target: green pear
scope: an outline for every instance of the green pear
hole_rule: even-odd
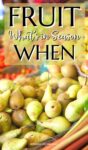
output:
[[[29,98],[35,98],[36,94],[35,88],[31,86],[27,85],[26,85],[22,87],[21,86],[21,91],[25,98],[31,97]]]
[[[14,109],[19,109],[23,107],[24,105],[24,98],[20,90],[21,89],[17,89],[13,91],[11,95],[9,103],[11,108]]]
[[[75,78],[77,77],[78,73],[76,67],[72,64],[66,64],[61,67],[61,72],[64,77]]]
[[[48,72],[43,72],[40,76],[40,81],[42,82],[47,81],[51,78],[51,74]]]
[[[13,90],[20,89],[21,87],[22,86],[18,84],[14,84],[14,86]]]
[[[62,90],[58,88],[54,94],[53,92],[53,99],[56,100],[57,100],[59,94],[60,95],[63,91]],[[53,89],[53,91],[54,91],[54,90]]]
[[[47,128],[44,129],[40,132],[50,136],[51,137],[55,136],[54,130],[53,132],[51,129],[45,129]]]
[[[84,95],[88,93],[88,86],[84,86],[78,91],[77,96],[78,100],[79,99],[84,96]]]
[[[52,77],[49,81],[50,86],[56,88],[54,87],[58,87],[58,85],[59,79],[55,77]]]
[[[80,76],[79,75],[78,80],[81,86],[83,86],[87,85],[88,87],[88,80],[84,77]]]
[[[2,144],[6,141],[10,139],[14,138],[20,135],[22,131],[21,129],[16,129],[9,131],[5,133],[0,136],[0,144]]]
[[[71,102],[67,105],[67,106],[65,110],[65,116],[70,122],[74,122],[80,119],[80,118],[84,112],[84,110],[80,102],[81,101],[76,100]]]
[[[43,111],[39,117],[40,122],[41,121],[45,121],[45,120],[49,119],[46,113],[44,112]]]
[[[0,133],[3,133],[9,131],[11,127],[11,119],[8,113],[4,112],[0,112]]]
[[[14,84],[13,81],[7,79],[3,79],[1,80],[0,81],[0,91],[4,92],[5,91],[9,89],[12,90],[14,88]]]
[[[12,91],[9,90],[5,91],[1,94],[0,95],[3,99],[9,99],[11,92]]]
[[[40,132],[45,128],[38,124],[39,121],[42,122],[49,119],[45,112],[42,112],[40,116],[39,117],[38,121],[36,123],[36,131]]]
[[[5,91],[4,93],[0,94],[0,112],[4,110],[5,110],[5,109],[8,105],[9,98],[11,93],[10,90]]]
[[[31,125],[32,127],[33,124],[29,117],[28,116],[25,110],[21,109],[17,110],[12,113],[12,120],[15,125],[19,127],[21,127],[27,125]]]
[[[56,93],[53,93],[52,95],[54,100],[58,99],[57,98],[57,97]]]
[[[36,90],[36,97],[40,102],[44,94],[44,90],[40,88],[39,88],[37,89]]]
[[[34,124],[30,125],[31,124],[24,126],[21,127],[22,131],[20,137],[20,138],[24,138],[24,137],[28,132],[36,130],[35,129],[35,125]]]
[[[2,94],[3,93],[0,89],[0,94]]]
[[[42,101],[43,106],[44,105],[49,101],[52,101],[53,100],[52,89],[50,85],[48,84],[43,97],[41,103]]]
[[[78,91],[82,88],[81,87],[78,83],[77,85],[71,85],[68,89],[66,93],[68,94],[71,99],[75,99],[77,96]]]
[[[2,150],[23,150],[27,144],[27,141],[28,140],[24,139],[13,138],[8,140],[2,145]]]
[[[36,86],[39,86],[41,82],[40,80],[40,76],[36,76],[35,80]]]
[[[62,93],[58,95],[57,101],[60,102],[62,108],[63,116],[66,108],[66,107],[69,103],[69,102],[73,101],[69,98],[69,96],[66,92],[62,92]]]
[[[47,82],[48,81],[44,82],[38,85],[40,89],[44,91],[44,93],[47,87]]]
[[[57,117],[47,120],[43,122],[39,122],[41,123],[39,124],[46,128],[50,129],[56,133],[58,134],[68,130],[69,129],[71,125],[69,121],[64,117],[62,116],[58,116],[60,117]]]
[[[66,117],[70,122],[74,122],[78,120],[78,118],[79,120],[82,115],[83,115],[84,111],[88,110],[88,93],[84,95],[80,98],[74,101],[69,103],[67,106],[66,110],[65,111],[65,115]]]
[[[60,89],[66,91],[70,86],[74,84],[78,84],[78,82],[77,81],[70,78],[65,77],[61,79],[60,78],[58,85]]]
[[[35,101],[37,100],[38,101],[37,99],[33,98],[26,98],[24,101],[24,108],[25,110],[27,106],[30,102]]]
[[[45,111],[47,115],[49,118],[53,118],[59,116],[61,112],[61,104],[57,101],[53,100],[48,102],[47,103],[45,106]]]
[[[52,76],[56,78],[58,78],[60,73],[61,73],[60,68],[60,66],[56,64],[52,64],[48,65],[49,74],[50,72]]]
[[[27,107],[26,110],[27,113],[30,119],[35,122],[35,120],[36,122],[39,116],[42,112],[43,111],[43,107],[41,103],[37,101],[32,101],[34,102],[30,102]]]
[[[24,138],[28,140],[28,144],[29,146],[31,145],[34,146],[32,145],[37,145],[37,144],[50,138],[50,136],[46,134],[38,132],[32,131],[30,131],[30,132],[26,134]]]
[[[57,96],[61,94],[61,93],[64,91],[58,88],[56,92],[56,94]]]
[[[10,114],[14,111],[10,108],[8,107],[7,107],[4,111]]]

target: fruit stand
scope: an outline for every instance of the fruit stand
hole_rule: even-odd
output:
[[[88,96],[87,92],[88,90],[86,78],[79,75],[76,67],[72,64],[65,64],[60,69],[58,65],[54,65],[55,70],[54,68],[53,73],[51,67],[49,68],[49,72],[45,72],[40,75],[29,77],[20,76],[13,80],[9,79],[0,79],[0,90],[1,94],[0,105],[0,113],[1,117],[0,122],[0,144],[2,145],[4,150],[8,146],[8,142],[12,144],[16,141],[16,145],[22,141],[21,148],[22,149],[27,146],[29,150],[32,149],[45,149],[43,150],[52,149],[65,149],[69,150],[74,147],[79,148],[87,143],[88,133]],[[76,139],[78,144],[74,143],[70,145]],[[71,74],[68,74],[72,68]]]

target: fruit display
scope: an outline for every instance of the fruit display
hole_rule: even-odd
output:
[[[34,149],[38,145],[45,141],[53,139],[58,135],[63,134],[62,140],[70,134],[72,134],[78,127],[82,126],[80,122],[84,123],[84,118],[88,122],[87,115],[88,117],[88,86],[85,81],[82,85],[79,79],[84,80],[85,78],[80,76],[77,69],[75,65],[71,63],[66,63],[58,66],[57,63],[55,69],[56,75],[54,72],[54,67],[52,72],[52,65],[48,65],[49,73],[48,71],[36,76],[30,77],[25,77],[21,76],[13,81],[8,79],[1,79],[0,82],[0,146],[2,150],[23,150],[27,149],[29,150],[34,147]],[[76,139],[81,135],[84,135],[87,131],[88,127],[87,126],[81,130],[80,132],[69,140],[69,144],[71,140]],[[64,146],[59,144],[58,147],[60,148]],[[68,143],[65,140],[64,144]],[[73,126],[74,122],[76,124]],[[58,148],[55,149],[58,150]],[[47,77],[48,74],[48,79]]]

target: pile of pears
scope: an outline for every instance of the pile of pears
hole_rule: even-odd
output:
[[[35,146],[44,141],[53,137],[57,134],[63,133],[69,130],[70,130],[72,124],[80,119],[80,118],[88,108],[88,84],[85,78],[79,76],[76,67],[72,64],[65,64],[60,67],[59,65],[49,66],[48,67],[49,72],[45,72],[35,77],[27,78],[23,77],[19,77],[15,80],[13,81],[6,79],[4,79],[0,80],[0,144],[1,150],[23,150],[26,148]]]

